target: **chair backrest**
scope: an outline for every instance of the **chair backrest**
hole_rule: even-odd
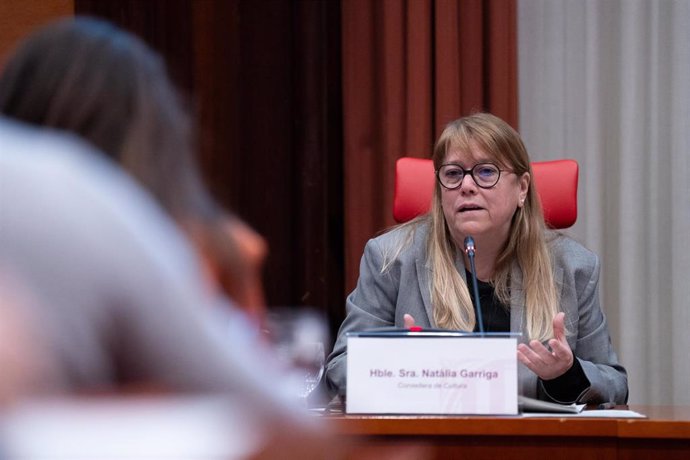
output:
[[[559,229],[568,228],[575,223],[577,216],[578,163],[574,160],[568,159],[550,161],[532,162],[532,168],[535,182],[547,225],[552,228]],[[397,160],[393,212],[395,220],[400,223],[408,221],[419,215],[427,212],[430,207],[436,180],[432,160],[409,157],[404,157]]]

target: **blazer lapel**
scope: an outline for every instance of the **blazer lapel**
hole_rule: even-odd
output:
[[[521,332],[524,334],[519,337],[518,342],[525,343],[529,340],[525,335],[523,329],[526,322],[525,299],[523,288],[522,272],[521,271],[516,263],[514,263],[511,270],[510,285],[510,317],[511,319],[510,332]]]
[[[522,274],[516,263],[511,270],[511,284],[510,288],[511,296],[510,306],[511,318],[511,332],[522,332],[522,337],[518,340],[523,343],[527,343],[529,339],[524,329],[526,325],[526,320],[525,299]],[[563,283],[563,269],[560,267],[555,267],[554,272],[554,280],[557,292],[557,299],[561,299]]]
[[[431,269],[426,258],[422,258],[418,257],[416,260],[416,268],[421,295],[424,306],[424,310],[427,315],[428,326],[435,328],[436,326],[433,319],[433,308],[430,296],[430,287]],[[417,324],[423,325],[418,319]]]

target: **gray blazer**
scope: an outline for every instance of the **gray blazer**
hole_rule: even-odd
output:
[[[340,329],[336,343],[327,363],[326,382],[331,391],[344,394],[346,387],[346,333],[387,326],[403,327],[403,314],[410,313],[420,327],[434,327],[430,290],[431,269],[427,263],[426,244],[428,224],[423,220],[414,230],[410,245],[405,248],[385,273],[380,273],[385,255],[389,256],[400,240],[408,235],[409,227],[398,228],[368,241],[360,264],[360,275],[357,286],[347,299],[346,306],[347,315]],[[590,382],[590,387],[577,398],[577,402],[626,402],[628,391],[626,371],[619,363],[612,346],[605,317],[600,306],[598,288],[600,265],[596,255],[568,237],[550,231],[550,248],[554,262],[556,283],[560,292],[561,308],[566,314],[565,321],[569,344]],[[511,273],[511,332],[523,332],[520,341],[527,342],[524,300],[521,294],[522,278],[521,272],[516,266]],[[519,362],[519,392],[525,396],[546,400],[552,400],[535,374]],[[459,266],[459,271],[464,275],[464,267]]]

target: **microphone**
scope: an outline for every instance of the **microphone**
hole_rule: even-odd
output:
[[[479,292],[475,266],[475,244],[474,240],[471,236],[467,236],[464,240],[464,250],[470,262],[470,270],[472,278],[472,282],[474,295],[474,300],[476,311],[476,316],[480,334],[484,335],[484,331],[482,313],[480,302]]]

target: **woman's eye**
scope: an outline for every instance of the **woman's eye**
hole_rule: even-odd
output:
[[[497,172],[495,168],[491,167],[481,167],[477,172],[478,175],[482,177],[490,177],[494,176]]]

